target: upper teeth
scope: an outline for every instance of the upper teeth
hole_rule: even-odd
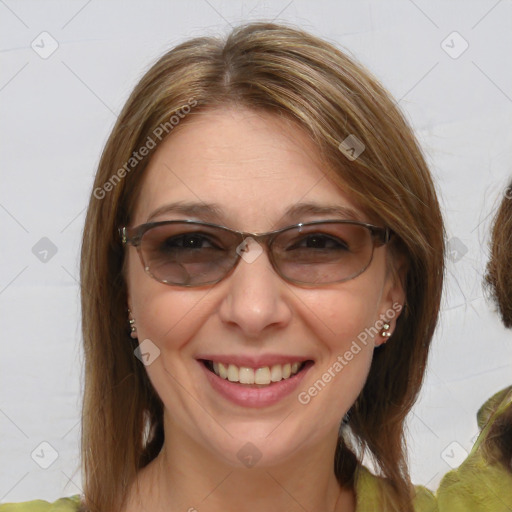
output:
[[[291,363],[287,363],[283,365],[279,364],[257,368],[255,369],[247,367],[239,367],[233,364],[225,364],[217,362],[213,362],[213,370],[219,376],[232,382],[239,382],[243,384],[256,384],[267,385],[273,382],[277,382],[283,379],[286,379],[297,373],[302,364],[297,362]]]

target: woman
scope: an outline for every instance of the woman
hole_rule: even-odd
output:
[[[512,508],[512,385],[497,393],[482,406],[477,416],[481,431],[470,454],[460,467],[450,472],[443,479],[437,492],[440,511],[455,512],[470,510],[474,512],[509,512]],[[512,328],[512,261],[511,257],[512,245],[512,182],[505,193],[497,212],[492,229],[491,254],[485,278],[486,284],[490,290],[493,301],[497,305],[503,324],[508,328]]]
[[[413,134],[389,95],[366,71],[333,46],[302,31],[267,23],[255,23],[235,29],[226,40],[204,37],[185,42],[162,57],[140,81],[125,106],[103,152],[87,214],[82,253],[82,312],[86,368],[82,447],[84,494],[58,503],[65,510],[118,511],[235,510],[437,510],[431,493],[410,483],[404,445],[404,421],[418,395],[439,310],[444,264],[444,224],[431,177]],[[363,454],[374,459],[376,477],[362,465]]]

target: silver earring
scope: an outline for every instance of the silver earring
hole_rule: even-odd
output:
[[[390,326],[390,324],[388,323],[384,323],[382,329],[380,333],[381,337],[387,339],[391,336],[391,332],[389,332]]]
[[[132,339],[137,339],[137,335],[135,323],[135,319],[132,318],[132,315],[130,309],[128,309],[128,311],[129,319],[128,319],[130,327],[130,335]]]

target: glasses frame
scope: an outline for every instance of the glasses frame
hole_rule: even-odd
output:
[[[134,227],[122,226],[118,230],[123,246],[131,245],[136,248],[141,262],[146,273],[158,282],[171,286],[188,287],[197,287],[215,284],[223,280],[236,268],[242,257],[238,252],[233,264],[221,278],[198,284],[179,284],[161,280],[151,273],[151,270],[144,260],[142,248],[142,239],[145,233],[154,227],[171,224],[187,224],[217,228],[241,236],[240,245],[248,238],[252,238],[257,242],[266,247],[266,252],[273,269],[283,280],[298,285],[315,287],[348,281],[361,275],[370,265],[373,259],[374,249],[387,244],[393,236],[393,231],[387,227],[381,227],[360,221],[339,219],[321,220],[294,224],[280,229],[262,233],[256,233],[240,231],[216,224],[207,222],[186,219],[184,220],[171,220],[145,223]],[[373,243],[370,258],[366,266],[355,275],[344,279],[322,283],[310,283],[292,279],[283,275],[275,261],[272,249],[272,244],[278,235],[288,230],[311,226],[331,223],[355,225],[368,229]]]

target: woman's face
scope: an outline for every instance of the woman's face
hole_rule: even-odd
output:
[[[129,306],[136,323],[138,338],[148,356],[146,370],[165,407],[165,433],[230,464],[247,464],[247,457],[260,458],[257,465],[281,463],[303,449],[317,449],[322,443],[335,444],[340,421],[358,396],[366,380],[375,346],[383,342],[381,335],[370,336],[381,329],[383,314],[390,318],[391,332],[395,327],[397,304],[403,304],[403,291],[386,270],[387,247],[376,247],[370,266],[356,278],[345,282],[313,287],[295,285],[283,280],[272,268],[265,250],[258,255],[258,247],[252,257],[240,260],[235,270],[217,284],[190,288],[161,284],[145,272],[134,247],[128,249],[127,281]],[[265,232],[307,221],[348,218],[342,213],[318,213],[310,208],[301,213],[296,207],[303,204],[350,209],[358,220],[369,221],[345,192],[328,179],[310,140],[299,128],[272,115],[228,108],[208,111],[191,118],[160,146],[150,161],[133,217],[132,227],[151,221],[187,219],[212,222],[246,232]],[[190,214],[161,208],[174,203],[216,204],[219,218],[208,217],[198,209]],[[250,380],[252,372],[262,378],[270,376],[279,382],[258,386],[234,382],[244,374]],[[233,366],[227,380],[210,371],[204,360]],[[309,361],[297,375],[285,380],[288,372],[304,361]],[[286,214],[293,207],[296,213]]]

